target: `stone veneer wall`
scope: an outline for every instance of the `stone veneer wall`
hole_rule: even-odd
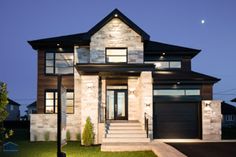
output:
[[[149,133],[151,140],[153,137],[153,122],[152,118],[153,114],[153,89],[152,72],[141,72],[141,73],[138,84],[139,88],[139,100],[140,104],[139,108],[140,112],[139,120],[141,123],[143,127],[144,125],[144,114],[146,111],[149,121]]]
[[[221,122],[222,118],[221,109],[221,101],[211,100],[203,100],[202,103],[202,139],[205,140],[221,140]]]
[[[139,108],[139,101],[137,91],[138,82],[138,78],[128,78],[128,120],[138,120],[139,118],[139,113],[140,115]]]
[[[99,117],[98,113],[99,95],[99,89],[98,91],[99,83],[99,76],[95,75],[81,75],[81,131],[82,133],[87,117],[90,117],[93,124],[95,136],[95,140],[94,143],[97,144],[98,142],[98,121]]]
[[[104,26],[91,37],[90,48],[90,62],[93,63],[105,63],[105,48],[110,47],[127,47],[128,49],[128,63],[143,63],[143,44],[141,40],[141,36],[134,31],[127,25],[118,18],[114,18]]]
[[[45,141],[45,134],[48,133],[49,133],[49,140],[52,141],[56,141],[57,135],[57,114],[31,114],[30,117],[30,141]],[[66,129],[70,131],[71,136],[71,140],[76,140],[76,136],[79,132],[80,134],[80,122],[77,120],[81,117],[79,115],[69,114],[67,116],[67,127]]]

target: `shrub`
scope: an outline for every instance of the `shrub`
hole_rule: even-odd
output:
[[[44,136],[44,140],[47,141],[49,141],[49,137],[50,133],[48,132],[49,131],[45,132]]]
[[[83,130],[82,137],[83,144],[86,146],[91,146],[93,144],[94,140],[93,123],[92,125],[90,117],[87,117],[85,126]]]
[[[66,136],[66,140],[69,141],[70,141],[71,137],[70,131],[68,130],[67,129]]]
[[[81,141],[81,135],[79,131],[76,135],[76,137],[77,141]]]

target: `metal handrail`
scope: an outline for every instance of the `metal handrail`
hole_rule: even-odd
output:
[[[148,119],[146,115],[147,115],[145,111],[144,116],[144,126],[146,133],[148,139],[149,135],[149,129],[148,124],[149,126],[148,122]]]

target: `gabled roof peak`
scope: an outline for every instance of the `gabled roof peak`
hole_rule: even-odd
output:
[[[99,30],[110,21],[114,18],[118,18],[123,22],[126,24],[142,37],[142,39],[143,41],[151,39],[150,38],[150,36],[143,30],[133,22],[120,11],[116,8],[104,18],[88,31],[88,32],[90,36],[97,32]]]

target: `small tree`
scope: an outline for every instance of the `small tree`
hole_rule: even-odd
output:
[[[93,123],[92,125],[90,117],[87,117],[85,126],[83,130],[82,137],[83,144],[86,146],[91,146],[93,144],[94,140]]]
[[[8,138],[13,135],[13,131],[11,130],[7,131],[4,127],[3,123],[6,118],[7,118],[8,114],[7,109],[6,111],[6,107],[8,103],[8,98],[7,85],[4,83],[0,82],[0,144],[2,144],[4,140]]]

